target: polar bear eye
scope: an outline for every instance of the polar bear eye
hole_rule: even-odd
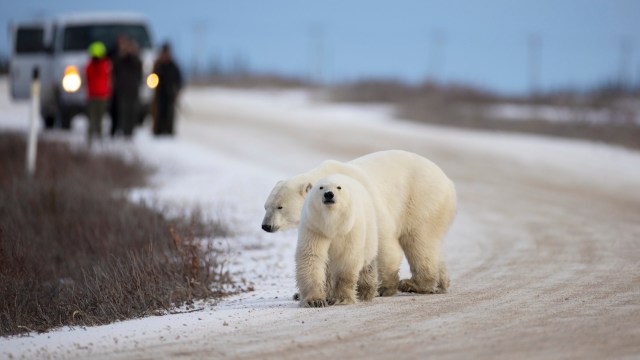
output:
[[[322,186],[318,188],[321,190],[322,190],[325,188]]]
[[[277,209],[279,210],[283,209],[283,206],[278,206]]]
[[[337,189],[340,190],[342,189],[341,186],[338,186]]]

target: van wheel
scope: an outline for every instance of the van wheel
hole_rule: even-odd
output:
[[[71,121],[72,117],[71,113],[62,103],[60,99],[60,90],[56,90],[56,117],[60,125],[63,130],[67,130],[71,129]]]
[[[66,130],[72,129],[71,128],[71,122],[72,116],[69,110],[64,108],[63,106],[58,106],[57,113],[56,115],[60,125],[61,129]]]

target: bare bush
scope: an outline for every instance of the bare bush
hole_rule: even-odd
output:
[[[531,96],[508,96],[496,94],[489,91],[472,87],[452,84],[448,85],[441,85],[430,83],[411,85],[392,80],[368,80],[335,87],[329,90],[329,100],[344,102],[381,102],[394,104],[399,118],[448,126],[500,131],[522,132],[605,142],[640,150],[640,127],[637,101],[628,100],[629,94],[613,91],[594,90],[590,92],[567,91]],[[533,110],[528,118],[523,118],[516,121],[488,116],[490,107],[502,104],[513,104],[530,106]],[[553,121],[536,116],[536,108],[553,108],[572,113],[572,118]],[[609,116],[598,121],[585,121],[586,115],[595,112],[606,112]]]
[[[221,253],[208,239],[227,235],[228,231],[222,224],[204,221],[196,210],[189,219],[170,219],[144,205],[131,203],[122,197],[114,197],[115,190],[142,185],[149,170],[139,163],[128,164],[113,156],[93,156],[83,151],[72,151],[64,143],[40,142],[36,176],[30,180],[24,176],[24,142],[20,136],[0,134],[0,224],[0,335],[18,334],[27,331],[43,331],[65,325],[94,325],[165,312],[198,299],[217,298],[239,290],[227,272]]]
[[[192,80],[192,85],[199,86],[218,86],[234,88],[254,88],[283,89],[305,87],[313,86],[310,82],[298,78],[275,74],[244,73],[236,74],[212,74],[208,76],[203,76],[196,79]]]

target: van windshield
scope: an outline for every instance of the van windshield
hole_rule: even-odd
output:
[[[151,41],[146,26],[139,24],[101,24],[99,25],[71,25],[66,27],[64,31],[63,42],[63,51],[85,51],[93,41],[100,41],[104,43],[108,50],[113,50],[116,46],[117,38],[123,34],[135,41],[140,48],[151,48]]]

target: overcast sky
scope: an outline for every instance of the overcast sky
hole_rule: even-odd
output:
[[[533,79],[542,90],[570,87],[582,88],[622,78],[628,83],[640,85],[640,0],[545,0],[515,1],[511,0],[393,1],[275,0],[181,1],[113,0],[96,2],[73,0],[3,0],[0,4],[0,28],[8,29],[10,21],[72,11],[122,10],[143,13],[149,18],[156,44],[168,40],[173,43],[182,66],[187,70],[196,62],[201,68],[213,64],[228,68],[239,59],[252,70],[318,77],[325,81],[341,81],[372,77],[391,77],[414,82],[421,81],[428,77],[446,83],[467,83],[505,92],[527,92],[531,87]],[[0,53],[9,53],[9,38],[0,36]]]

